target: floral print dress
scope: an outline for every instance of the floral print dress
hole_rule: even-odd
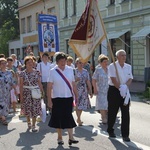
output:
[[[85,110],[91,107],[90,101],[88,96],[87,81],[88,79],[90,82],[90,79],[88,71],[85,69],[81,70],[83,71],[81,72],[77,69],[75,69],[75,78],[80,78],[80,80],[75,83],[77,83],[76,86],[77,84],[78,97],[77,104],[76,104],[78,109],[81,110]]]
[[[94,73],[92,78],[96,80],[96,82],[98,93],[96,97],[96,101],[95,110],[107,110],[108,108],[107,94],[109,85],[108,84],[108,75],[104,70],[102,67],[97,67]]]
[[[41,114],[41,99],[33,99],[31,95],[31,90],[27,88],[23,88],[23,102],[21,107],[22,111],[23,114],[29,117],[36,117]],[[38,86],[38,79],[41,78],[40,72],[36,70],[33,70],[35,71],[28,73],[30,72],[26,72],[26,70],[25,70],[20,73],[20,78],[23,78],[23,86],[29,86],[29,80],[32,87],[33,86]]]
[[[7,116],[9,112],[10,102],[10,92],[12,88],[12,87],[14,84],[13,76],[11,71],[8,70],[4,72],[0,71],[0,116]]]

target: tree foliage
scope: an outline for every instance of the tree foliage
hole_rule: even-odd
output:
[[[18,0],[0,0],[0,53],[3,53],[7,55],[8,51],[8,41],[11,40],[18,38],[19,34],[19,20],[17,8],[18,8]]]

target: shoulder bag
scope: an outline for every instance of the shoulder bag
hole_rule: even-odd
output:
[[[24,88],[27,88],[31,90],[31,95],[33,99],[41,99],[42,95],[39,87],[37,86],[32,86],[26,73],[25,72],[25,76],[26,76],[29,83],[29,86],[24,86]]]

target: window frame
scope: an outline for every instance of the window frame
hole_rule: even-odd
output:
[[[48,14],[55,14],[56,13],[56,9],[54,5],[53,7],[48,8],[47,11]],[[54,11],[53,12],[53,10],[54,10]]]
[[[114,5],[115,4],[115,0],[110,0],[110,5]]]
[[[73,0],[73,14],[71,15],[75,16],[77,12],[77,6],[76,8],[77,1],[75,0]]]
[[[32,16],[30,15],[31,16],[27,16],[27,32],[32,32]]]
[[[65,16],[63,17],[67,18],[68,16],[68,0],[65,0],[65,5],[64,3],[65,7],[64,10],[65,8]]]
[[[26,19],[25,18],[21,18],[21,33],[26,33]]]

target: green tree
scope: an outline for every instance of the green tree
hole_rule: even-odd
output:
[[[18,8],[18,0],[0,0],[0,53],[4,53],[6,56],[8,53],[8,41],[18,38],[19,34],[19,20],[17,8]]]
[[[16,35],[16,31],[14,27],[13,28],[12,23],[13,22],[9,21],[5,23],[0,30],[1,35],[0,36],[0,42],[1,40],[0,45],[0,52],[5,54],[7,57],[8,53],[8,41],[15,39]]]

